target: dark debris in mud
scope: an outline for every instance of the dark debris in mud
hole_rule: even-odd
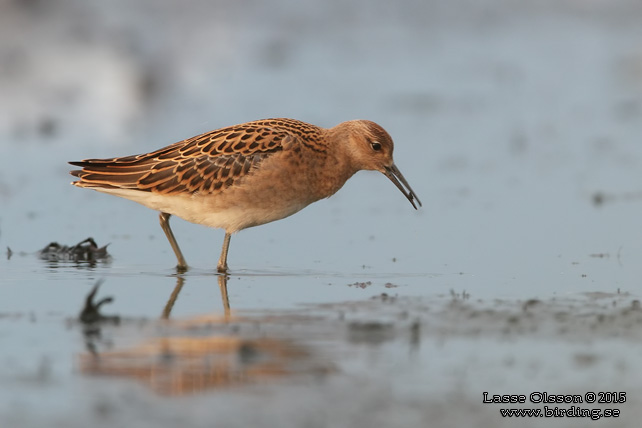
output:
[[[372,285],[372,283],[371,281],[361,282],[358,281],[347,285],[350,287],[353,287],[360,288],[364,289]]]
[[[556,297],[546,299],[534,298],[524,300],[500,299],[489,300],[473,299],[468,292],[457,293],[451,290],[450,294],[445,294],[435,299],[420,299],[409,297],[391,296],[385,293],[372,297],[369,301],[348,303],[349,310],[338,304],[335,308],[343,313],[339,320],[346,322],[350,338],[374,337],[386,329],[375,329],[391,322],[394,328],[414,322],[422,323],[421,334],[424,338],[432,336],[445,339],[449,337],[486,337],[517,338],[535,336],[552,340],[592,341],[602,338],[614,338],[638,340],[642,337],[642,302],[626,292],[609,293],[603,292],[584,293],[576,296]],[[374,321],[383,325],[370,323]],[[367,314],[376,314],[371,317]]]
[[[56,242],[52,242],[38,252],[39,257],[43,260],[52,261],[71,261],[78,262],[85,261],[89,262],[102,261],[108,261],[111,257],[107,250],[107,245],[100,247],[97,245],[93,238],[90,237],[72,246],[62,245]]]

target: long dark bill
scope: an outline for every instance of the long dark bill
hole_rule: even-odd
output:
[[[385,168],[384,176],[385,174],[408,199],[415,209],[419,209],[415,203],[415,200],[419,206],[423,206],[421,202],[416,195],[409,184],[404,177],[397,167],[394,164]]]

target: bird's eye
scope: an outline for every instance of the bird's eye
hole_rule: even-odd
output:
[[[380,151],[382,149],[382,145],[378,142],[373,142],[372,141],[371,146],[374,151]]]

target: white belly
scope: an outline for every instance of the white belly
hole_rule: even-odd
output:
[[[129,199],[157,211],[171,214],[190,222],[210,227],[223,229],[228,233],[233,233],[246,228],[264,224],[287,217],[299,211],[314,201],[287,201],[281,200],[268,203],[264,200],[253,203],[237,191],[208,195],[167,195],[131,189],[115,189],[95,188],[95,190]]]

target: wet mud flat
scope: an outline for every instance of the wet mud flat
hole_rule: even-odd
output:
[[[0,426],[38,426],[48,420],[47,426],[210,426],[215,418],[217,426],[471,426],[584,426],[617,409],[618,416],[600,421],[606,426],[634,426],[640,415],[639,373],[642,366],[642,311],[639,299],[627,293],[595,293],[526,300],[479,300],[465,292],[427,297],[408,297],[386,292],[361,301],[310,305],[288,310],[245,310],[178,318],[165,311],[162,319],[119,318],[113,314],[85,319],[86,323],[63,317],[35,320],[20,314],[0,314],[0,326],[43,331],[42,324],[78,352],[43,357],[28,369],[16,370],[15,364],[5,364],[0,373],[4,405],[0,413]],[[552,415],[535,417],[501,417],[505,409],[545,409]],[[50,397],[47,406],[38,408],[39,395],[58,393],[65,404],[58,408]],[[108,291],[92,290],[102,312],[109,313]],[[493,396],[525,396],[525,403],[493,403]],[[564,397],[580,397],[581,401],[564,401]],[[574,416],[559,416],[561,412],[574,412]]]

